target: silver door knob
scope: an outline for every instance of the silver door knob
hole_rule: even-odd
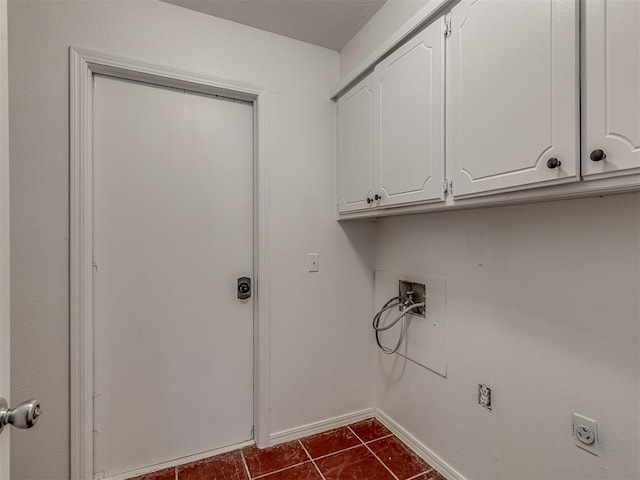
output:
[[[33,427],[42,413],[39,400],[32,399],[22,403],[12,409],[8,408],[8,404],[4,398],[0,398],[0,433],[6,424],[10,424],[17,428],[26,429]]]

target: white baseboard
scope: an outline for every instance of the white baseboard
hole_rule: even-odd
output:
[[[161,463],[108,477],[97,476],[102,480],[124,480],[128,478],[135,477],[162,470],[194,462],[251,445],[254,445],[255,441],[249,441],[208,451],[192,455]]]
[[[269,436],[269,444],[272,446],[319,433],[370,418],[375,416],[375,408],[366,409],[320,421],[274,433]]]
[[[415,437],[380,409],[375,408],[375,417],[402,441],[417,454],[427,462],[448,480],[467,480],[467,479]]]

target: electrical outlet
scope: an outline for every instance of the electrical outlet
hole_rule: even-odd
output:
[[[585,450],[597,456],[599,455],[598,448],[598,440],[597,423],[595,420],[588,418],[574,412],[573,417],[573,435],[576,446]]]
[[[486,385],[480,384],[478,386],[478,404],[487,409],[492,410],[492,395],[491,388]]]

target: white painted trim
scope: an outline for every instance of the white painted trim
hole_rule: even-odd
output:
[[[254,437],[260,447],[266,446],[269,438],[269,359],[269,331],[270,319],[269,296],[269,181],[268,142],[268,91],[262,87],[212,76],[74,48],[70,48],[70,303],[71,324],[70,328],[71,480],[84,480],[93,478],[93,386],[92,223],[92,78],[94,73],[176,87],[253,102],[255,123],[254,204],[254,293]]]
[[[7,0],[0,0],[0,328],[1,332],[0,347],[0,396],[10,401],[10,304],[10,255],[9,248],[10,244],[9,179],[9,129],[8,98],[9,94],[8,81],[8,36],[7,13]],[[0,479],[10,478],[10,430],[6,427],[0,439]]]
[[[410,38],[416,34],[444,13],[448,9],[460,0],[431,0],[407,21],[392,35],[350,73],[343,77],[336,87],[330,93],[331,99],[335,100],[359,81],[375,67],[375,65],[385,58]]]
[[[377,408],[375,410],[375,417],[412,450],[432,466],[436,470],[449,480],[467,480],[466,478],[420,441],[403,427],[381,410]]]
[[[282,431],[273,433],[269,436],[270,446],[279,444],[295,440],[326,431],[344,426],[370,418],[375,416],[375,408],[368,408],[362,410],[346,414]]]
[[[93,477],[92,404],[92,317],[91,284],[91,209],[86,207],[91,198],[91,177],[89,157],[92,138],[89,126],[91,97],[91,71],[79,52],[71,50],[70,55],[70,316],[70,396],[71,478],[75,480],[85,480]]]
[[[254,200],[254,281],[254,335],[255,339],[254,370],[254,439],[260,448],[267,447],[270,430],[270,277],[270,232],[269,164],[267,158],[269,133],[268,128],[269,108],[267,92],[265,92],[257,95],[254,105],[255,126],[254,130],[256,158],[254,170],[255,193]]]
[[[253,440],[237,444],[188,456],[179,458],[171,461],[165,462],[148,467],[123,473],[102,479],[100,480],[123,480],[151,473],[169,468],[172,468],[209,458],[218,455],[249,446],[254,444]]]

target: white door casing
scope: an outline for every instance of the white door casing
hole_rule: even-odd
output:
[[[640,2],[632,1],[590,0],[583,4],[584,12],[583,16],[584,22],[582,51],[583,57],[583,88],[582,92],[583,136],[582,176],[589,179],[640,173]],[[606,157],[601,160],[591,160],[591,153],[598,149],[604,151]]]
[[[371,208],[374,204],[367,200],[372,198],[373,180],[373,76],[370,74],[338,100],[337,112],[338,142],[337,160],[338,212],[346,212]]]
[[[448,42],[447,151],[455,198],[498,191],[507,191],[579,180],[579,166],[578,9],[577,0],[524,0],[520,1],[462,0],[451,11],[452,31]],[[557,168],[548,168],[547,161],[556,157],[562,164]]]
[[[381,195],[380,206],[429,201],[444,201],[444,159],[444,41],[445,23],[443,18],[429,26],[380,63],[375,70],[375,91],[374,122],[375,128],[374,165],[375,188]]]
[[[113,56],[70,48],[71,186],[71,458],[71,479],[84,480],[93,476],[93,289],[93,213],[91,208],[93,195],[93,105],[92,82],[94,74],[104,74],[114,77],[145,82],[254,102],[254,265],[254,399],[255,439],[259,446],[267,446],[269,431],[268,414],[269,410],[268,383],[269,355],[268,332],[269,328],[268,255],[268,164],[266,150],[267,93],[265,89],[244,83]]]
[[[94,77],[93,209],[94,373],[94,472],[107,477],[200,453],[252,440],[253,298],[238,300],[236,279],[253,276],[253,107],[251,103],[98,75]]]
[[[8,82],[8,54],[7,31],[7,0],[0,0],[0,396],[10,402],[10,330],[9,285],[10,279],[9,270],[10,266],[9,249],[10,234],[9,229],[9,147]],[[9,479],[10,465],[9,439],[10,434],[8,426],[0,435],[0,479]]]

